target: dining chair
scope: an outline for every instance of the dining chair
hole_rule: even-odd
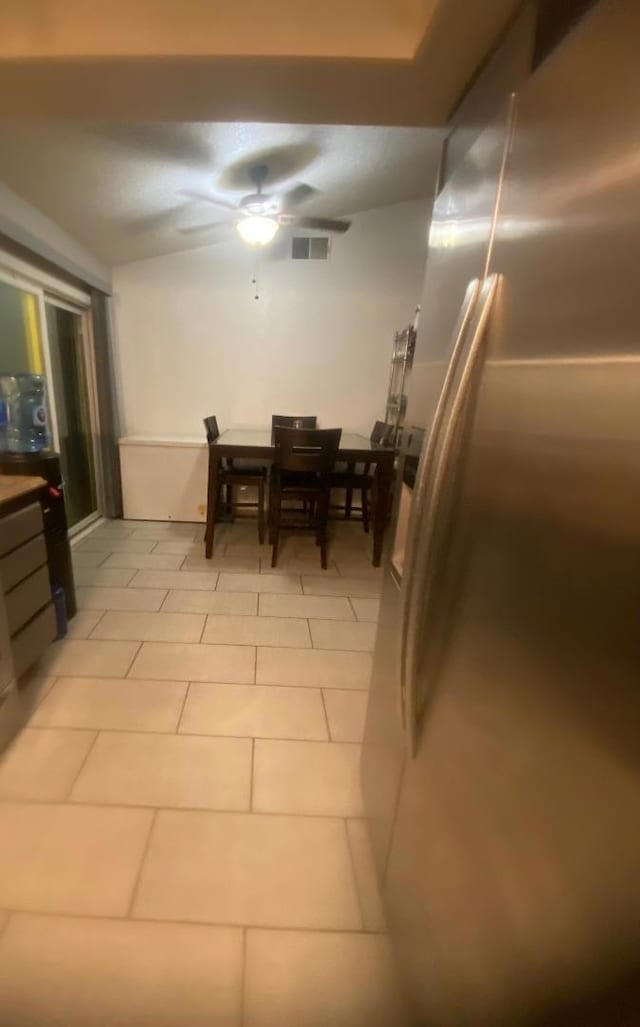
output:
[[[317,428],[317,416],[313,415],[300,416],[290,415],[272,415],[271,421],[272,433],[275,427],[281,427],[303,429],[313,429]],[[309,508],[306,499],[303,503],[303,510],[306,514]]]
[[[374,496],[375,484],[375,475],[371,473],[371,464],[357,465],[352,463],[337,466],[332,473],[332,487],[344,490],[345,494],[345,499],[344,503],[333,504],[331,509],[344,511],[345,519],[350,519],[353,511],[360,513],[363,524],[364,532],[369,533],[371,510],[370,496]],[[386,446],[390,444],[393,430],[393,426],[377,420],[370,434],[370,441],[375,444]],[[355,489],[360,491],[360,507],[353,507],[353,496]]]
[[[272,415],[271,422],[272,430],[276,427],[284,427],[302,429],[315,429],[317,426],[317,416]]]
[[[316,542],[320,547],[322,568],[327,569],[327,531],[332,473],[343,429],[299,429],[276,426],[274,430],[274,453],[270,502],[270,536],[272,544],[272,567],[276,567],[281,528],[301,527],[315,530]],[[291,500],[302,500],[309,505],[308,523],[283,522],[283,503]],[[290,515],[297,512],[289,510]]]
[[[223,487],[225,491],[225,505],[233,518],[237,509],[257,507],[259,544],[264,542],[265,513],[265,488],[267,476],[267,465],[254,464],[249,461],[243,461],[241,465],[234,465],[233,460],[227,458],[219,461],[216,495],[213,494],[212,474],[214,459],[211,445],[220,435],[216,416],[212,415],[203,419],[209,448],[208,471],[207,506],[205,540],[214,522]],[[258,489],[258,503],[251,501],[236,501],[234,490],[244,486]]]

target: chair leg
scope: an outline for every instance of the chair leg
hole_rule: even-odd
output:
[[[261,479],[258,484],[258,525],[259,543],[262,545],[264,541],[265,515],[264,500],[265,502],[265,485],[264,480]]]
[[[320,545],[321,549],[321,565],[322,569],[327,569],[328,565],[327,548],[327,542],[326,535],[323,535]]]
[[[325,496],[324,494],[318,501],[317,506],[318,519],[317,524],[317,544],[319,544],[321,552],[321,565],[322,569],[327,569],[328,564],[327,559],[327,531],[330,497],[330,492],[328,489]]]
[[[270,545],[272,541],[272,503],[274,490],[272,476],[269,472],[267,483],[268,486],[267,491],[267,518],[268,542]]]
[[[345,519],[349,520],[351,518],[353,498],[353,488],[349,487],[346,489],[345,508]]]
[[[270,540],[272,544],[272,551],[271,566],[276,568],[278,554],[280,527],[281,499],[279,490],[275,489],[275,494],[271,501],[272,510],[271,521],[271,536]]]
[[[213,495],[211,467],[211,462],[209,462],[208,477],[207,498],[206,519],[205,524],[204,541],[206,543],[213,528],[215,518],[217,502],[217,497]]]
[[[231,484],[227,484],[226,487],[225,504],[227,512],[233,514],[233,488]]]
[[[368,489],[364,486],[361,491],[362,519],[365,533],[369,533],[370,522],[370,518],[368,494]]]

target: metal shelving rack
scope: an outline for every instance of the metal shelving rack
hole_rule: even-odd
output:
[[[391,444],[398,448],[400,443],[407,402],[407,394],[410,374],[412,366],[416,339],[416,329],[412,324],[400,331],[396,332],[394,336],[388,392],[385,416],[386,423],[392,426]]]

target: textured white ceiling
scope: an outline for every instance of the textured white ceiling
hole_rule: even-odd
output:
[[[303,182],[318,191],[298,209],[300,214],[340,216],[388,204],[432,195],[442,135],[438,129],[231,123],[121,124],[22,123],[2,126],[0,137],[0,177],[17,193],[33,204],[107,263],[116,264],[204,245],[215,239],[215,231],[183,235],[178,229],[226,218],[223,210],[184,195],[190,191],[203,192],[233,203],[254,190],[247,176],[247,166],[262,159],[271,169],[265,192],[285,190]]]

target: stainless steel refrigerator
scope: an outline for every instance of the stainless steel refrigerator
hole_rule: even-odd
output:
[[[393,527],[393,539],[385,576],[362,763],[366,813],[411,1022],[436,1027],[527,1027],[544,1024],[619,1027],[640,1025],[640,4],[635,0],[602,0],[584,17],[477,140],[436,199]]]

